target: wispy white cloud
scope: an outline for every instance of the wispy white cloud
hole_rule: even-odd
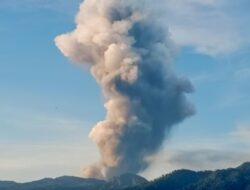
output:
[[[142,175],[150,179],[153,179],[161,175],[180,169],[189,169],[197,171],[208,170],[213,170],[226,168],[231,167],[235,167],[241,164],[250,160],[250,154],[247,148],[239,148],[242,144],[241,140],[237,138],[233,138],[232,134],[229,132],[220,139],[216,138],[212,139],[211,137],[207,138],[198,138],[190,140],[188,143],[184,142],[188,139],[183,139],[183,141],[176,144],[176,142],[168,144],[161,153],[149,159],[153,162],[149,169],[142,173]]]
[[[76,142],[80,143],[84,141],[86,142],[88,141],[87,134],[91,129],[93,125],[94,121],[85,121],[85,119],[74,117],[64,114],[49,114],[34,112],[30,112],[26,110],[14,110],[10,109],[9,111],[5,110],[0,110],[0,127],[1,131],[0,136],[0,143],[15,143],[17,142],[22,143],[27,142],[31,143],[46,142],[59,142],[71,144]]]
[[[239,124],[236,128],[231,134],[232,136],[237,138],[240,142],[241,141],[250,143],[250,122],[247,122]]]
[[[142,175],[150,179],[153,179],[159,176],[176,170],[186,168],[184,169],[189,169],[197,171],[208,170],[213,170],[226,168],[231,167],[236,167],[250,160],[250,153],[246,151],[235,151],[220,149],[188,149],[190,150],[182,149],[176,150],[167,150],[158,155],[154,157],[154,161],[151,167],[146,171]]]
[[[150,179],[153,179],[159,176],[173,171],[179,169],[189,169],[197,171],[206,170],[213,170],[226,168],[231,167],[236,167],[241,164],[250,160],[250,155],[249,151],[250,143],[250,124],[246,122],[247,123],[239,124],[237,128],[229,130],[229,131],[219,138],[217,137],[214,138],[210,137],[183,137],[182,141],[171,140],[164,148],[159,154],[148,159],[152,161],[152,164],[149,169],[142,173],[142,175]]]
[[[92,160],[98,156],[96,153],[97,151],[94,146],[79,144],[74,144],[70,145],[66,144],[12,144],[11,145],[1,144],[0,149],[1,154],[0,161],[0,180],[15,180],[23,182],[32,180],[39,179],[46,177],[56,177],[64,175],[70,175],[81,176],[81,170],[80,166],[85,165]]]
[[[156,2],[157,9],[163,9],[160,16],[168,26],[174,40],[180,46],[192,46],[197,52],[212,55],[222,55],[231,53],[240,49],[250,44],[250,27],[248,27],[248,21],[250,17],[246,10],[241,8],[246,6],[246,0],[236,2],[232,0],[163,0],[165,1]],[[75,15],[79,5],[82,0],[73,0],[69,1],[63,0],[6,0],[2,0],[0,4],[0,9],[12,8],[13,9],[26,10],[43,9],[62,12],[61,13]],[[242,13],[239,15],[240,10]]]
[[[12,111],[13,112],[8,113],[4,112],[1,111],[1,115],[4,116],[0,118],[0,121],[3,127],[16,128],[20,128],[24,130],[56,130],[68,131],[73,130],[77,130],[82,128],[89,129],[93,124],[89,121],[85,121],[82,119],[64,115],[50,115],[42,113],[21,112],[17,110],[16,113]]]
[[[234,1],[220,0],[216,1],[212,0],[170,0],[165,2],[165,7],[163,11],[166,15],[165,19],[174,40],[181,46],[190,46],[195,48],[197,52],[213,55],[219,55],[231,53],[238,50],[247,45],[249,45],[250,39],[250,35],[244,35],[246,30],[249,31],[249,27],[247,25],[250,15],[246,15],[246,17],[241,17],[235,16],[231,8],[234,4]],[[244,5],[244,1],[242,1],[242,5],[236,6],[235,9],[239,8]]]

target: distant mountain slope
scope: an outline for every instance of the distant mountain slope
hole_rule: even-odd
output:
[[[250,190],[250,163],[246,163],[235,169],[219,170],[214,172],[206,178],[184,189],[187,190]]]
[[[0,181],[0,190],[10,189],[14,189],[19,186],[18,185],[18,184],[14,182],[6,181]]]
[[[145,185],[141,185],[133,187],[127,188],[125,190],[250,190],[250,163],[246,163],[234,169],[217,170],[213,172],[211,171],[200,172],[196,172],[188,170],[180,170],[164,176],[153,181]]]
[[[144,178],[140,176],[132,174],[124,174],[118,177],[115,177],[111,179],[105,184],[104,185],[101,189],[102,190],[112,190],[123,189],[125,188],[134,186],[139,185],[143,185],[148,183],[148,181]]]
[[[173,190],[180,190],[187,186],[195,183],[209,176],[212,172],[208,171],[202,172],[195,172],[190,170],[186,170],[182,169],[184,170],[178,170],[154,180],[148,183],[143,185],[139,185],[132,187],[126,188],[126,190]]]
[[[47,178],[40,180],[27,183],[23,183],[5,182],[0,182],[0,190],[91,190],[100,189],[105,183],[106,182],[102,180],[92,179],[85,179],[76,177],[64,176],[65,177],[61,177],[53,179],[51,178]]]
[[[53,179],[51,178],[47,178],[40,180],[27,183],[19,183],[4,181],[0,181],[0,190],[250,190],[250,163],[246,163],[236,168],[231,168],[223,170],[211,171],[197,172],[189,170],[181,170],[175,171],[150,182],[143,178],[137,175],[131,174],[125,174],[118,177],[113,178],[108,181],[99,180],[95,179],[85,179],[76,177],[72,177],[66,176]]]
[[[127,187],[132,186],[140,185],[147,182],[147,180],[137,175],[133,174],[125,174],[118,177],[113,178],[108,181],[99,180],[95,179],[87,179],[76,177],[65,176],[53,179],[51,178],[47,178],[27,183],[19,183],[3,181],[1,182],[0,180],[0,190],[109,190],[122,189]]]

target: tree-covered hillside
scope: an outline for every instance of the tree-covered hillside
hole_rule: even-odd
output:
[[[150,182],[145,179],[144,178],[134,174],[125,174],[111,179],[107,181],[100,180],[94,179],[86,179],[75,177],[61,177],[53,179],[51,178],[47,178],[40,180],[27,183],[18,183],[12,182],[0,181],[0,190],[250,190],[250,163],[246,163],[236,168],[231,168],[222,170],[197,172],[189,170],[179,170],[163,176]]]
[[[151,182],[147,184],[128,188],[125,190],[250,190],[250,163],[246,163],[236,168],[233,168],[221,170],[214,171],[196,172],[188,170],[181,170],[175,171],[170,174],[166,175]]]

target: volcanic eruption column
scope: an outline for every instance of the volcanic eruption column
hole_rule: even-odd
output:
[[[89,65],[92,74],[102,89],[105,100],[105,107],[107,111],[105,120],[97,123],[91,132],[90,137],[98,146],[101,156],[99,161],[85,168],[83,172],[85,177],[108,178],[125,173],[137,173],[146,169],[149,164],[147,157],[153,155],[160,149],[165,137],[169,132],[172,127],[194,113],[193,107],[186,99],[185,94],[192,92],[193,88],[190,82],[182,77],[178,77],[174,72],[172,68],[172,64],[175,54],[175,49],[172,42],[169,38],[168,33],[152,15],[146,14],[142,5],[144,0],[138,3],[127,0],[85,0],[81,5],[77,18],[77,27],[73,32],[64,34],[57,37],[55,41],[57,46],[65,56],[74,62]]]

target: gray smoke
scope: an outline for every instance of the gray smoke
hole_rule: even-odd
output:
[[[185,94],[193,91],[191,83],[186,79],[178,77],[174,72],[172,68],[172,64],[175,54],[175,48],[172,42],[169,38],[169,34],[153,16],[145,13],[145,9],[141,6],[136,5],[130,1],[116,0],[85,0],[81,5],[77,18],[77,27],[73,32],[61,35],[56,38],[56,44],[63,54],[71,60],[78,63],[90,65],[91,72],[101,87],[105,98],[105,106],[107,113],[105,120],[98,123],[93,129],[90,134],[90,138],[97,144],[101,155],[101,160],[85,168],[84,173],[84,177],[108,178],[125,173],[137,173],[147,168],[149,164],[148,157],[153,155],[160,149],[165,137],[174,125],[182,121],[187,117],[194,113],[193,106],[187,102]],[[145,0],[141,0],[141,5]]]

